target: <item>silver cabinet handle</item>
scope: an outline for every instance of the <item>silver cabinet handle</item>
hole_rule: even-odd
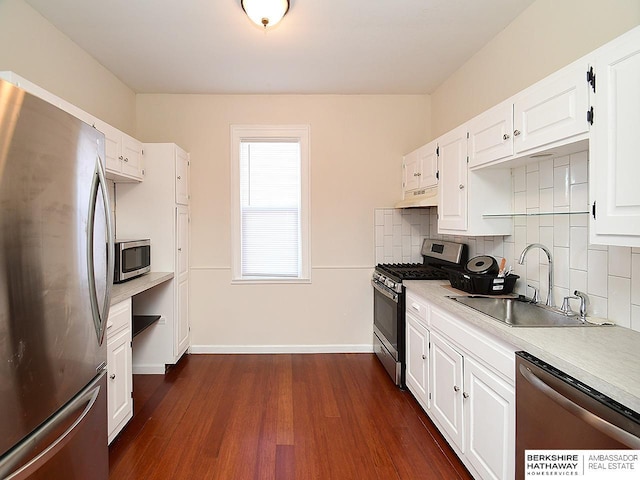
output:
[[[427,358],[426,355],[423,354],[422,357],[423,360]]]
[[[468,397],[469,399],[469,394],[467,392],[463,392],[463,398],[467,399]]]
[[[462,184],[460,184],[459,187],[460,190],[462,190],[466,187]]]
[[[454,385],[453,389],[455,392],[459,392],[460,391],[460,387]]]
[[[121,154],[118,158],[119,160],[123,160],[124,158]]]
[[[182,250],[181,246],[180,248],[179,246],[178,251],[181,252]]]
[[[543,393],[556,403],[604,434],[617,441],[633,449],[640,449],[640,438],[639,438],[598,416],[569,399],[538,377],[528,368],[521,364],[519,368],[520,373],[530,384]]]
[[[112,374],[108,377],[112,380],[114,380],[116,377],[116,375],[114,374]]]
[[[180,180],[181,180],[181,176],[177,176],[177,179]]]
[[[128,162],[129,160],[126,156],[124,159],[125,162]]]
[[[521,133],[521,131],[516,129],[515,131],[514,129],[514,136],[519,136]]]
[[[503,140],[508,140],[510,137],[510,135],[505,133],[503,136]]]

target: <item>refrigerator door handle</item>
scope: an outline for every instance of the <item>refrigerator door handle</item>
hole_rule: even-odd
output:
[[[30,436],[17,446],[0,461],[0,478],[7,480],[19,480],[26,479],[47,462],[69,442],[77,432],[79,427],[94,405],[100,392],[98,381],[94,381],[88,387],[44,424],[36,430]],[[62,425],[68,422],[84,405],[84,408],[71,425],[54,441],[36,456],[29,460],[25,461],[42,438],[45,438]],[[106,375],[105,371],[102,375]]]
[[[87,263],[91,306],[98,342],[101,346],[103,341],[110,307],[112,285],[114,270],[114,242],[111,218],[110,205],[102,161],[98,155],[96,162],[96,166],[91,187],[87,236]],[[107,240],[107,273],[105,293],[102,309],[99,308],[95,282],[94,253],[93,249],[94,241],[94,231],[98,190],[102,193],[103,205],[105,213]]]
[[[521,375],[533,386],[561,406],[607,436],[633,449],[640,449],[640,439],[579,405],[563,395],[554,388],[545,382],[537,376],[528,368],[524,364],[520,364],[519,369]]]

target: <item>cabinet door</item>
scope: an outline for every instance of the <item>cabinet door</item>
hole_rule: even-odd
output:
[[[440,229],[455,230],[463,231],[467,229],[467,166],[467,132],[466,125],[455,129],[439,138],[438,142],[439,148],[439,158],[440,184],[438,214],[438,225]]]
[[[108,375],[107,392],[108,416],[108,439],[110,443],[133,415],[132,384],[131,315],[131,304],[129,300],[112,306],[107,323],[107,371]]]
[[[189,159],[188,154],[180,149],[176,148],[176,162],[175,166],[176,174],[176,184],[175,186],[176,196],[175,200],[177,204],[188,205],[189,201]]]
[[[418,165],[421,166],[419,186],[421,188],[426,188],[436,186],[438,183],[437,175],[438,163],[437,149],[438,143],[434,141],[418,149]]]
[[[595,218],[592,222],[592,242],[634,246],[640,246],[640,189],[637,182],[640,177],[640,163],[637,156],[640,151],[640,136],[637,131],[640,121],[640,29],[635,29],[595,52],[596,91],[594,97],[594,121],[590,145],[590,181],[592,185],[592,200],[596,201]],[[608,238],[599,237],[602,235],[615,235]]]
[[[416,150],[404,156],[403,161],[403,191],[410,191],[419,188],[421,165],[419,165],[418,150]]]
[[[472,359],[467,356],[464,360],[464,394],[466,456],[483,479],[513,479],[515,470],[515,392],[513,387]]]
[[[462,453],[464,453],[463,409],[462,393],[463,379],[463,357],[435,332],[431,332],[431,371],[430,375],[431,383],[431,412],[451,439],[455,443]]]
[[[517,154],[538,147],[567,139],[582,133],[588,132],[587,114],[588,104],[588,84],[586,80],[587,62],[577,62],[559,71],[524,91],[522,95],[516,98],[514,105],[514,149]]]
[[[510,100],[498,105],[471,120],[468,125],[469,131],[469,167],[475,167],[502,159],[513,155],[513,105]]]
[[[408,388],[426,408],[429,408],[429,387],[428,383],[429,369],[429,331],[419,322],[411,316],[407,314],[406,319],[406,350],[407,348],[406,383]]]
[[[142,179],[142,143],[128,136],[123,135],[121,150],[122,162],[122,174],[135,179]]]
[[[96,128],[105,135],[105,171],[116,173],[121,173],[121,162],[120,156],[121,132],[102,121],[96,120]]]
[[[175,350],[175,356],[178,357],[186,350],[189,344],[189,312],[188,308],[189,292],[189,212],[187,207],[181,206],[176,208],[177,214],[177,218],[176,222],[177,228],[176,236],[177,248],[176,254],[177,278],[176,321]]]

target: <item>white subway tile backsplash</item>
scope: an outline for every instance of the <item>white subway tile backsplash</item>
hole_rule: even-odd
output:
[[[539,163],[539,188],[542,189],[553,188],[554,184],[554,162],[552,158],[548,160],[544,160]]]
[[[586,151],[573,154],[570,157],[570,182],[573,186],[573,184],[583,183],[587,183],[588,179],[588,164],[587,159],[588,155]]]
[[[570,268],[582,270],[587,270],[587,257],[588,235],[587,227],[570,227],[570,240],[569,244],[570,248]]]
[[[429,209],[412,209],[408,210],[394,209],[375,209],[375,245],[376,263],[422,263],[422,257],[420,252],[423,240],[429,237],[431,216]]]
[[[554,167],[570,165],[570,156],[566,155],[568,156],[559,157],[554,159]]]
[[[402,246],[402,227],[399,223],[398,225],[393,225],[393,229],[392,227],[393,233],[392,235],[393,239],[393,243],[394,247]]]
[[[526,166],[515,168],[512,170],[513,186],[513,190],[515,193],[522,192],[526,192]]]
[[[554,228],[554,245],[560,247],[570,247],[570,220],[569,215],[555,215],[552,217]],[[561,208],[566,209],[566,206]]]
[[[577,290],[584,293],[587,293],[588,287],[588,275],[586,271],[570,269],[570,281],[569,286],[572,293]]]
[[[589,315],[595,316],[603,318],[608,318],[608,305],[607,298],[593,295],[589,295],[589,305],[587,309],[588,316]]]
[[[608,280],[607,269],[608,257],[607,252],[594,250],[588,250],[588,294],[597,295],[603,297],[607,297],[608,291]]]
[[[570,206],[570,185],[569,168],[568,164],[563,166],[556,166],[554,169],[554,206],[558,207],[563,206]]]
[[[569,248],[557,247],[553,249],[554,271],[554,283],[559,287],[570,289],[570,279],[569,256]]]
[[[632,253],[631,270],[631,303],[636,305],[640,305],[640,254]]]
[[[540,213],[546,213],[554,211],[553,199],[553,188],[545,188],[540,190],[540,202],[539,209]],[[540,226],[549,226],[553,227],[554,223],[554,215],[545,215],[540,217]]]
[[[585,182],[580,184],[575,184],[570,186],[570,212],[583,212],[588,211],[588,186]],[[571,218],[571,226],[587,226],[588,215],[584,214],[574,214],[570,216]]]
[[[608,252],[609,252],[608,261],[608,274],[620,277],[631,278],[631,273],[632,261],[631,248],[629,247],[610,246]]]
[[[609,276],[608,303],[608,317],[618,325],[631,328],[631,320],[630,283],[630,279],[612,276]]]
[[[403,224],[402,223],[402,211],[398,209],[392,209],[392,218],[393,224],[394,226]]]
[[[526,180],[526,203],[527,209],[534,208],[539,208],[539,171],[530,171],[532,172],[527,171]]]
[[[631,305],[631,328],[636,331],[640,331],[640,306],[636,305]]]
[[[383,209],[376,209],[374,214],[375,222],[375,226],[383,226],[384,224],[384,214],[385,210]]]

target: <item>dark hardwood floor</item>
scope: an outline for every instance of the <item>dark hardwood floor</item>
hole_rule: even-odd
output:
[[[134,417],[110,447],[110,480],[139,479],[220,479],[229,480],[262,479],[286,480],[291,479],[407,479],[468,479],[472,478],[410,394],[395,387],[373,354],[283,354],[279,355],[187,355],[165,375],[134,375]]]

